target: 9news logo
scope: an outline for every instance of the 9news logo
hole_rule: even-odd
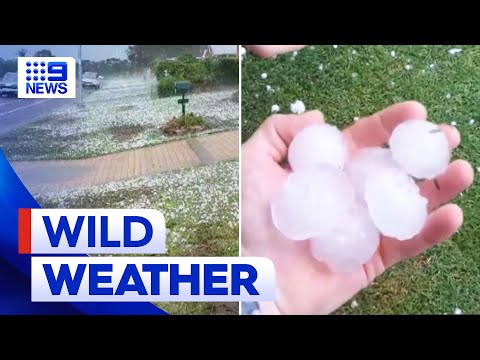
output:
[[[70,57],[18,57],[18,98],[76,98],[76,63],[74,58]]]

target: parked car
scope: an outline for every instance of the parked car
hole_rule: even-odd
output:
[[[18,97],[18,73],[14,72],[7,72],[0,81],[0,96],[6,95],[7,96]]]
[[[85,72],[82,76],[82,87],[85,88],[93,88],[97,90],[100,88],[100,76],[95,72]]]

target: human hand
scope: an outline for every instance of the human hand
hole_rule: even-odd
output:
[[[271,57],[276,55],[295,51],[303,48],[307,45],[245,45],[244,47],[248,50],[260,57],[264,58]]]
[[[421,233],[409,241],[400,241],[382,236],[377,250],[370,260],[353,273],[334,273],[311,256],[308,242],[297,242],[286,239],[274,226],[271,219],[270,204],[272,197],[286,181],[291,170],[281,165],[287,156],[288,147],[295,135],[307,126],[323,122],[323,115],[318,110],[299,115],[274,115],[268,118],[242,147],[242,256],[256,256],[270,258],[276,267],[276,299],[274,303],[260,303],[261,313],[284,314],[329,314],[341,306],[390,267],[399,262],[413,257],[446,240],[459,230],[463,222],[463,211],[456,205],[448,203],[461,192],[472,185],[474,175],[471,165],[463,160],[453,161],[444,174],[437,178],[439,191],[433,181],[425,181],[420,186],[421,192],[428,200],[429,214],[427,222]],[[389,107],[369,117],[362,119],[342,132],[352,155],[359,148],[370,146],[379,146],[387,142],[394,127],[403,121],[413,118],[427,119],[426,109],[418,102],[404,102]],[[440,125],[453,150],[460,144],[460,133],[450,125]]]

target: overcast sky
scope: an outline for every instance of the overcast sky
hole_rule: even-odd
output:
[[[77,57],[79,45],[0,45],[0,57],[6,59],[16,58],[18,50],[23,48],[28,50],[27,56],[32,56],[37,51],[43,49],[50,49],[55,56],[70,56]],[[115,58],[126,59],[126,50],[129,45],[82,45],[82,58],[86,60],[92,60],[96,61],[103,60],[110,58]],[[213,49],[215,53],[236,53],[236,45],[212,45]]]

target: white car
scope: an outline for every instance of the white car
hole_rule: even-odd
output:
[[[18,74],[13,72],[7,72],[0,81],[0,97],[3,95],[15,97],[19,96],[18,95]]]
[[[95,72],[85,72],[82,76],[82,87],[85,88],[93,88],[97,90],[100,88],[100,76]]]

